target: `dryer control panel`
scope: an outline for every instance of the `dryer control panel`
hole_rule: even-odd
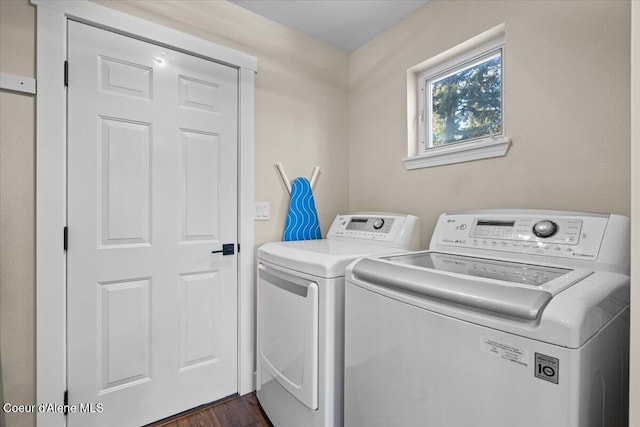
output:
[[[414,250],[418,249],[419,237],[419,219],[412,215],[408,215],[384,213],[364,213],[360,214],[340,214],[335,218],[327,236],[328,240],[335,239],[357,241],[365,241],[382,245]]]
[[[431,251],[440,247],[448,251],[472,253],[476,251],[495,251],[523,259],[530,255],[538,255],[553,258],[569,259],[593,262],[602,261],[601,254],[604,249],[607,262],[620,258],[628,257],[629,232],[629,223],[628,218],[616,215],[557,211],[529,210],[488,210],[441,215],[435,228],[430,247]]]

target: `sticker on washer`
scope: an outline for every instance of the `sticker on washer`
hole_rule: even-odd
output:
[[[480,350],[505,360],[513,362],[523,366],[528,366],[529,362],[527,350],[518,347],[481,336],[480,339]]]
[[[559,383],[559,359],[539,353],[535,353],[535,367],[534,374],[536,378],[539,378],[552,383],[557,384]]]

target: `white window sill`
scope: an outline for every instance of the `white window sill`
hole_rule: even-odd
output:
[[[496,138],[489,138],[478,141],[472,141],[447,145],[430,149],[426,153],[416,156],[403,159],[406,169],[408,170],[438,166],[482,159],[496,157],[505,156],[510,146],[511,140],[506,137],[500,137]]]

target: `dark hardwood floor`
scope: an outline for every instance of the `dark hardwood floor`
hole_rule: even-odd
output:
[[[211,404],[203,406],[179,415],[152,424],[146,427],[272,427],[272,425],[262,411],[256,397],[254,392],[243,396],[233,396]]]

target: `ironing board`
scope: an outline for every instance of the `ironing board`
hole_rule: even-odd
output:
[[[294,180],[291,187],[291,196],[284,234],[284,241],[307,240],[318,239],[322,238],[318,217],[310,181],[306,178],[300,177]]]

